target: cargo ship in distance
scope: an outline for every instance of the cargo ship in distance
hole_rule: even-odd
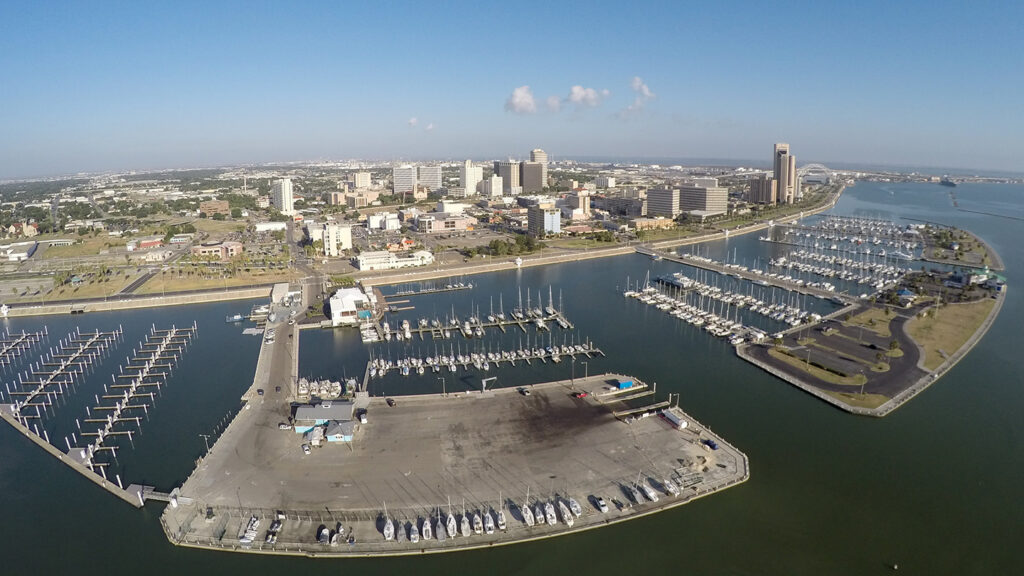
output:
[[[957,183],[949,178],[950,177],[944,177],[940,180],[939,184],[943,186],[952,187],[956,187]]]

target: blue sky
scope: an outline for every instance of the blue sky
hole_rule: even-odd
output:
[[[1022,16],[1020,3],[866,2],[847,3],[647,2],[639,6],[618,2],[358,2],[284,3],[286,2],[0,2],[0,179],[91,171],[164,168],[255,162],[355,158],[488,158],[523,154],[542,146],[555,158],[587,156],[767,159],[774,141],[788,141],[800,161],[935,166],[1024,171]]]

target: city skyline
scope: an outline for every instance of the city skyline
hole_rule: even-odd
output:
[[[469,4],[441,9],[409,3],[347,7],[343,12],[328,4],[250,6],[246,4],[150,6],[18,5],[4,8],[5,32],[0,38],[0,70],[9,86],[0,96],[0,180],[78,173],[363,158],[413,159],[520,158],[538,146],[559,158],[714,158],[765,162],[765,148],[776,142],[791,142],[801,163],[814,162],[1018,171],[1024,147],[1016,136],[1024,126],[1013,99],[1021,85],[1022,58],[1013,45],[1021,7],[943,6],[911,2],[893,6],[708,6],[644,5],[620,14],[616,6],[522,4],[471,10]],[[773,55],[758,39],[779,26],[793,31]],[[399,77],[394,70],[418,58],[429,58],[437,67],[411,66]],[[668,34],[685,20],[687,34]],[[500,20],[509,24],[497,30],[486,23]]]

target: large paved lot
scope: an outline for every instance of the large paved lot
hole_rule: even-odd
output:
[[[701,447],[698,424],[681,433],[657,415],[626,424],[611,412],[624,407],[619,401],[606,406],[594,396],[575,398],[568,382],[534,386],[530,397],[511,390],[443,396],[400,397],[395,408],[376,398],[369,404],[368,423],[358,427],[353,444],[328,444],[307,456],[301,452],[301,435],[277,429],[285,409],[268,397],[249,403],[181,491],[195,503],[168,510],[165,520],[172,538],[202,545],[235,547],[241,527],[251,512],[264,517],[259,543],[272,514],[281,509],[288,517],[273,550],[337,553],[419,552],[425,544],[385,543],[380,532],[383,507],[407,529],[409,521],[420,525],[440,508],[446,513],[450,497],[454,513],[461,514],[464,498],[467,511],[505,508],[509,515],[510,533],[447,541],[446,547],[536,537],[567,527],[526,528],[517,509],[529,492],[531,501],[573,497],[586,509],[576,528],[680,502],[747,478],[746,457],[726,444],[713,451]],[[674,500],[661,491],[660,503],[631,503],[622,487],[636,481],[638,477],[658,488],[662,479],[670,476],[688,487]],[[315,534],[320,524],[334,529],[340,521],[357,544],[331,548],[315,544]],[[612,376],[604,375],[576,381],[576,390],[604,391]],[[604,496],[612,510],[601,515],[590,502],[594,495]],[[219,517],[207,523],[202,517],[207,505],[214,507]]]

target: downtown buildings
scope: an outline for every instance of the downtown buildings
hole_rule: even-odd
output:
[[[271,197],[272,206],[285,216],[293,216],[295,212],[294,208],[293,189],[292,181],[288,178],[284,179],[275,180],[272,186],[272,199]]]

